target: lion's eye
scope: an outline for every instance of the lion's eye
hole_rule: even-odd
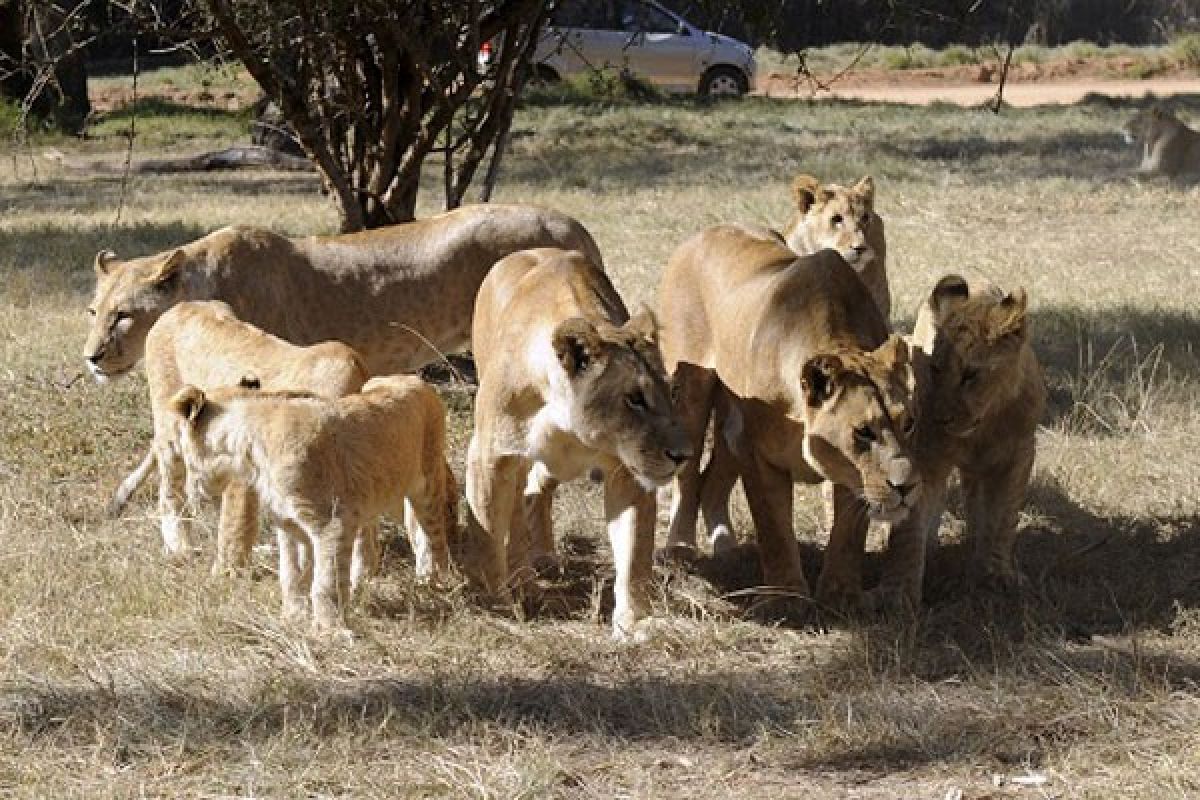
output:
[[[909,417],[904,423],[902,427],[903,433],[907,436],[912,434],[915,430],[915,418]]]
[[[843,219],[842,215],[838,214],[834,214],[831,218],[831,224],[835,226],[839,226],[843,223]]]
[[[94,308],[93,308],[88,307],[86,311],[89,316],[94,318],[96,316],[96,312]]]
[[[863,426],[855,427],[854,432],[855,438],[861,442],[866,443],[872,443],[876,440],[876,436],[873,430],[868,426]]]
[[[646,410],[646,400],[642,390],[636,390],[626,395],[626,402],[629,407],[635,410],[642,411]]]
[[[968,385],[974,382],[978,376],[978,369],[974,368],[965,368],[963,371],[961,381],[962,385]]]

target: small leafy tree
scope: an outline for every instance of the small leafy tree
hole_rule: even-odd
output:
[[[322,175],[340,211],[342,230],[351,231],[413,219],[423,167],[430,153],[444,156],[443,183],[447,208],[461,204],[481,164],[506,132],[549,4],[547,0],[308,0],[203,0],[222,40],[278,107]],[[482,69],[479,54],[487,42],[491,57]]]

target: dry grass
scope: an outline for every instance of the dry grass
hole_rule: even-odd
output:
[[[384,576],[367,592],[352,646],[327,645],[279,625],[270,549],[257,552],[255,576],[213,581],[204,558],[177,565],[162,560],[149,491],[122,520],[104,518],[106,496],[150,438],[141,377],[103,388],[78,378],[93,254],[104,246],[126,255],[160,249],[236,221],[297,233],[332,230],[336,219],[310,177],[268,174],[137,177],[120,227],[112,227],[119,183],[5,157],[0,163],[0,557],[0,794],[17,797],[237,796],[652,797],[952,797],[1192,797],[1200,793],[1200,416],[1194,400],[1200,383],[1197,192],[1128,178],[1136,157],[1114,133],[1127,111],[1103,105],[1007,113],[763,101],[702,107],[676,102],[643,107],[529,109],[520,116],[498,199],[544,203],[577,216],[596,234],[616,283],[632,303],[653,302],[655,280],[670,250],[699,227],[724,220],[782,223],[789,179],[797,169],[844,180],[874,174],[888,228],[897,324],[905,327],[921,297],[945,270],[1029,288],[1040,351],[1053,392],[1018,554],[1035,588],[1018,604],[975,597],[960,582],[960,523],[951,518],[927,585],[928,608],[914,619],[868,625],[828,619],[823,627],[786,628],[741,618],[739,606],[718,596],[754,582],[756,569],[748,547],[727,565],[701,564],[697,574],[661,573],[661,627],[650,644],[612,646],[604,622],[610,573],[594,489],[573,486],[556,509],[570,567],[540,608],[522,614],[481,610],[463,595],[414,586],[402,542],[392,543]],[[800,502],[796,523],[812,571],[821,557],[814,503]],[[469,431],[470,395],[449,393],[457,470]],[[91,143],[88,151],[121,150],[115,137]]]

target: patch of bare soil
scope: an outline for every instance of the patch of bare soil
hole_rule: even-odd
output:
[[[917,69],[861,68],[834,75],[773,72],[758,80],[758,93],[772,97],[799,97],[820,96],[921,105],[937,102],[948,102],[964,105],[979,105],[994,97],[999,87],[1002,71],[999,62]],[[1005,80],[1004,100],[1011,105],[1020,106],[1077,102],[1089,94],[1134,97],[1200,93],[1200,73],[1173,65],[1162,66],[1151,78],[1139,79],[1132,77],[1139,65],[1135,58],[1113,57],[1011,65]]]
[[[136,97],[143,100],[151,97],[182,106],[201,108],[213,108],[228,111],[237,111],[253,105],[259,95],[257,87],[252,85],[244,88],[232,89],[191,89],[163,86],[139,89]],[[131,87],[125,86],[110,87],[93,87],[89,89],[89,97],[93,110],[101,113],[120,109],[132,103],[135,96]]]

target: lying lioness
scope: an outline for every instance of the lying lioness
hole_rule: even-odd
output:
[[[632,319],[604,272],[585,254],[554,249],[539,249],[513,254],[496,265],[484,281],[476,301],[473,338],[479,385],[467,465],[467,500],[488,548],[481,577],[487,588],[503,597],[511,586],[509,547],[526,548],[529,534],[523,496],[532,470],[537,478],[531,491],[547,491],[549,486],[601,469],[605,486],[605,510],[616,569],[613,635],[618,639],[635,635],[635,626],[647,613],[646,591],[652,568],[656,486],[667,483],[693,451],[671,408],[670,394],[656,339],[656,320],[647,312]],[[548,526],[548,514],[534,515]],[[533,503],[546,509],[547,497]]]
[[[270,392],[232,388],[206,392],[190,385],[179,391],[168,404],[174,441],[187,467],[189,493],[199,495],[221,490],[234,479],[252,485],[275,526],[279,543],[284,618],[304,616],[310,595],[313,624],[318,631],[336,631],[344,628],[344,606],[350,594],[356,532],[385,512],[403,512],[420,577],[431,578],[448,567],[447,533],[454,526],[456,485],[444,455],[445,413],[436,391],[414,376],[389,376],[370,380],[360,393],[333,400],[296,392]]]
[[[886,323],[859,277],[834,250],[799,257],[776,238],[754,229],[727,225],[707,229],[679,246],[669,261],[659,289],[664,357],[678,393],[677,404],[695,451],[700,452],[716,394],[725,393],[729,403],[727,420],[720,432],[737,458],[756,529],[764,579],[768,584],[808,592],[792,527],[793,482],[834,482],[834,516],[830,541],[816,596],[825,603],[855,605],[861,598],[861,558],[868,519],[902,520],[919,496],[921,482],[907,451],[913,430],[915,374],[909,349],[901,337],[888,337]],[[668,546],[694,547],[699,492],[699,458],[687,462],[676,481]]]

